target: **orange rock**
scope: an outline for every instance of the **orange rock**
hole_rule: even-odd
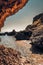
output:
[[[0,28],[3,27],[5,19],[9,16],[14,14],[20,10],[22,8],[23,8],[28,1],[29,0],[0,0]]]

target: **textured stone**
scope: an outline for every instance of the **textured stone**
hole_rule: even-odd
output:
[[[29,62],[25,57],[21,56],[21,53],[11,48],[4,47],[3,45],[0,45],[0,65],[26,65],[24,64],[28,65],[27,64],[29,65],[30,64],[30,60]]]
[[[0,0],[0,28],[3,27],[5,19],[9,16],[14,14],[20,10],[20,9],[24,7],[28,0]]]
[[[33,24],[32,25],[37,27],[34,27],[33,31],[32,32],[32,36],[30,38],[32,42],[31,44],[32,44],[39,47],[43,49],[43,13],[41,14],[40,14],[33,18]]]

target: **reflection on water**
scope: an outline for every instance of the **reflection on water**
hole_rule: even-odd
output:
[[[4,35],[6,36],[0,36],[1,39],[0,44],[0,45],[4,45],[8,47],[12,47],[11,48],[15,47],[15,42],[16,44],[15,40],[16,40],[14,36],[10,36]]]

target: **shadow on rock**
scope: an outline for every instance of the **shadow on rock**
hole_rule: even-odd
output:
[[[33,46],[29,49],[33,52],[31,53],[38,54],[43,54],[43,49],[38,47],[38,46],[31,45]]]

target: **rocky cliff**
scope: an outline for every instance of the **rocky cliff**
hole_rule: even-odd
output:
[[[33,20],[32,24],[27,26],[24,31],[18,32],[16,36],[17,39],[20,39],[20,37],[22,41],[24,37],[25,41],[26,39],[30,40],[29,39],[31,40],[31,44],[35,44],[34,45],[42,48],[43,46],[43,13],[42,13],[38,15],[36,15],[33,19]]]
[[[32,36],[30,38],[32,42],[31,44],[32,44],[41,48],[43,48],[43,13],[42,13],[38,15],[33,18],[33,21],[32,26],[33,26],[32,31]]]

